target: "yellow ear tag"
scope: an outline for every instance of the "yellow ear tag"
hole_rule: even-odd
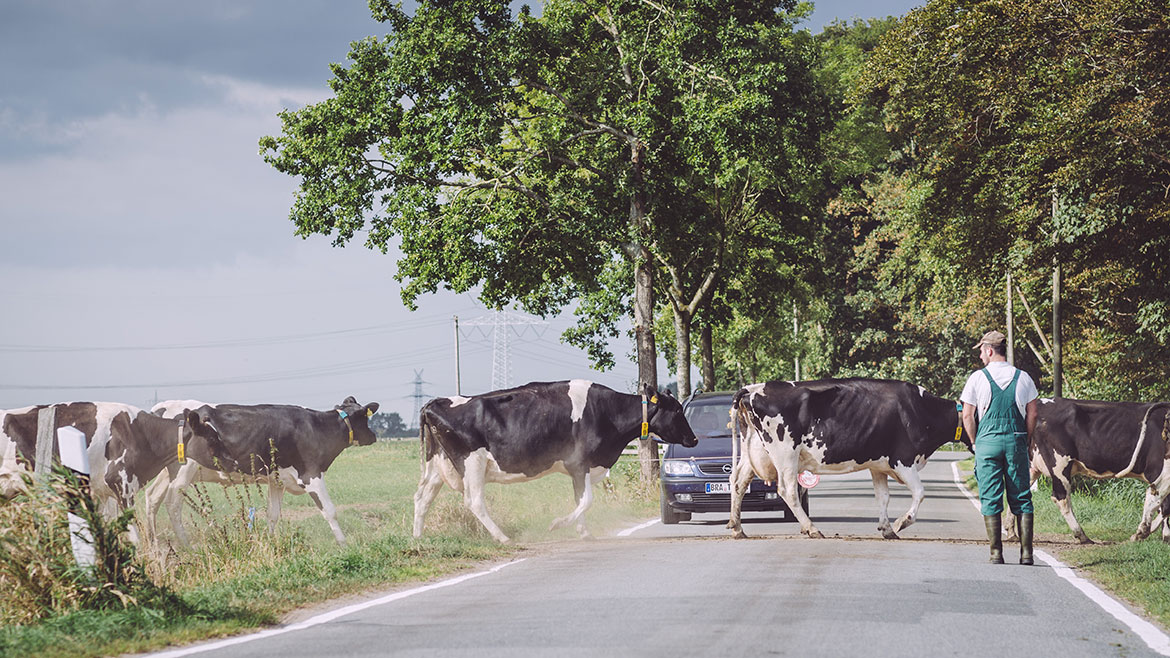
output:
[[[181,464],[185,463],[185,452],[184,445],[181,441],[177,445],[177,461]]]
[[[651,397],[650,402],[654,404],[657,404],[658,402],[658,397],[655,395]]]
[[[644,438],[648,436],[648,422],[643,422],[641,425],[641,436]]]
[[[956,428],[955,436],[953,440],[953,441],[957,442],[960,441],[960,438],[962,430],[962,426],[960,424],[960,426]]]
[[[369,418],[373,416],[374,414],[373,410],[369,409],[367,409],[367,417]]]

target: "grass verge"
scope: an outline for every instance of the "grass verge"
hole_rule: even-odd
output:
[[[340,547],[308,496],[285,495],[283,513],[276,532],[266,530],[267,490],[255,485],[197,485],[184,508],[184,521],[195,547],[190,551],[172,549],[173,533],[163,514],[159,518],[160,551],[143,551],[139,557],[153,581],[172,595],[113,609],[67,611],[35,622],[0,626],[0,657],[74,658],[149,651],[193,641],[226,636],[272,624],[294,609],[346,595],[362,594],[448,575],[487,560],[503,559],[525,549],[498,545],[462,505],[460,496],[445,488],[431,507],[422,539],[412,539],[413,495],[419,476],[418,443],[411,440],[347,449],[330,468],[326,481],[348,544]],[[547,525],[575,507],[569,478],[556,475],[516,486],[489,486],[487,506],[496,523],[520,545],[576,537],[572,527],[550,532]],[[635,463],[619,462],[606,482],[595,488],[594,503],[587,516],[593,534],[605,535],[657,513],[657,490],[639,484]]]
[[[1156,531],[1146,540],[1139,542],[1128,541],[1139,523],[1145,484],[1133,479],[1098,481],[1078,479],[1072,497],[1073,510],[1086,533],[1098,544],[1078,545],[1052,498],[1050,480],[1042,477],[1033,498],[1037,546],[1053,554],[1062,561],[1086,574],[1105,589],[1139,609],[1164,628],[1170,628],[1170,545],[1159,540],[1160,534]],[[973,460],[969,459],[959,463],[965,475],[968,488],[977,493],[978,488],[973,475]]]

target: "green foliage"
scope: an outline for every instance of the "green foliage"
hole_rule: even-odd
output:
[[[124,536],[134,514],[130,510],[111,520],[105,519],[77,475],[60,465],[55,465],[44,484],[36,484],[28,474],[24,475],[25,492],[0,507],[0,586],[6,593],[0,600],[0,623],[24,624],[75,611],[118,609],[133,605],[152,605],[169,600],[170,594],[149,580],[135,558],[135,551]],[[73,513],[87,525],[95,559],[94,567],[80,567],[74,559],[67,513]]]

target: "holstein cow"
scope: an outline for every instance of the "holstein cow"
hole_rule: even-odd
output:
[[[194,438],[184,434],[183,423],[174,419],[164,419],[132,406],[118,403],[75,402],[52,405],[55,421],[53,454],[56,459],[55,430],[64,427],[75,427],[87,436],[91,494],[98,502],[103,515],[110,518],[134,505],[134,497],[138,490],[178,458],[177,446],[182,436],[186,448],[214,457],[226,456],[216,438]],[[36,464],[36,445],[40,411],[48,407],[41,405],[0,413],[0,431],[6,444],[0,480],[5,482],[4,493],[9,496],[19,488],[19,473],[32,471]],[[131,539],[137,542],[137,531],[131,526]]]
[[[495,539],[505,544],[510,540],[488,515],[484,500],[484,485],[489,482],[510,483],[535,479],[553,472],[566,473],[572,478],[577,506],[571,514],[553,521],[550,530],[576,522],[580,536],[588,536],[584,515],[592,501],[591,485],[604,478],[626,445],[640,436],[642,422],[648,423],[648,432],[667,442],[693,446],[698,443],[677,399],[646,386],[642,395],[624,394],[585,380],[538,382],[477,396],[438,398],[427,402],[420,414],[422,477],[415,495],[414,537],[421,536],[426,512],[443,483],[463,494],[464,503]]]
[[[865,469],[870,470],[879,510],[879,529],[885,539],[897,538],[897,533],[913,523],[925,493],[918,471],[941,445],[958,439],[970,446],[970,441],[962,427],[956,403],[927,393],[923,388],[901,381],[866,379],[829,379],[803,382],[772,381],[750,385],[738,391],[733,400],[733,457],[731,517],[727,525],[738,539],[745,536],[740,521],[742,498],[755,474],[765,480],[778,481],[778,492],[801,523],[801,533],[813,537],[824,537],[804,512],[797,495],[797,474],[804,470],[820,474],[841,474]],[[909,510],[891,527],[887,513],[889,498],[887,477],[893,477],[910,489],[913,499]],[[737,458],[741,441],[743,458]]]
[[[1082,543],[1092,543],[1073,515],[1070,496],[1073,475],[1080,474],[1095,478],[1135,478],[1148,484],[1141,522],[1131,539],[1140,541],[1150,534],[1153,522],[1170,492],[1170,402],[1146,403],[1108,402],[1060,398],[1040,400],[1036,428],[1030,441],[1032,471],[1052,478],[1052,497],[1074,535]]]
[[[230,458],[217,461],[208,455],[192,450],[189,456],[201,465],[228,473],[278,478],[280,486],[295,494],[308,493],[326,520],[340,545],[345,543],[345,538],[336,520],[335,508],[326,490],[324,474],[342,450],[351,445],[370,445],[377,440],[368,425],[368,419],[380,406],[375,402],[362,406],[351,396],[329,411],[318,411],[291,405],[205,405],[188,414],[188,428],[195,436],[216,437]],[[270,489],[270,524],[275,524],[271,506],[275,498],[277,518],[279,514],[279,488],[276,497]]]

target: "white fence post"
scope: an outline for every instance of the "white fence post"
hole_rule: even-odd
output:
[[[58,448],[63,465],[78,473],[87,476],[91,474],[85,434],[73,427],[61,427],[57,431]],[[71,542],[75,559],[80,567],[93,567],[95,563],[95,554],[92,533],[85,521],[72,513],[68,513]],[[88,496],[90,492],[86,491],[82,494]]]
[[[55,405],[50,405],[39,410],[38,415],[37,437],[35,447],[35,454],[34,477],[38,483],[45,483],[51,470],[52,463],[55,420]]]

